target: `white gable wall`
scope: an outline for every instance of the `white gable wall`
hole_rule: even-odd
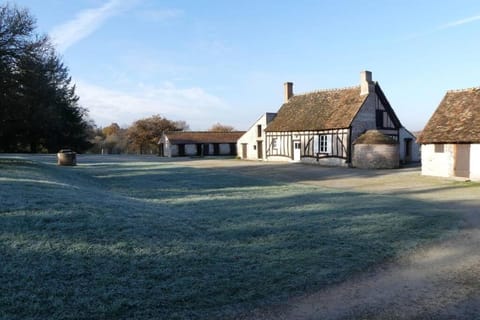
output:
[[[480,144],[471,144],[470,147],[470,178],[471,180],[480,181]]]
[[[435,144],[426,144],[421,146],[422,171],[422,175],[445,177],[452,177],[454,170],[454,144],[444,144],[444,152],[441,153],[435,152]]]
[[[258,160],[258,151],[257,149],[258,141],[262,141],[262,148],[263,160],[266,156],[266,152],[265,133],[264,131],[267,125],[272,119],[274,114],[270,113],[266,113],[261,116],[250,128],[245,134],[241,136],[237,143],[237,155],[243,159],[243,145],[246,144],[247,151],[247,155],[246,159],[253,160]],[[261,134],[262,135],[258,136],[258,125],[261,125]]]

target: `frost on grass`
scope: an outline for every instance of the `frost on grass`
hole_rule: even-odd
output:
[[[428,203],[399,197],[336,191],[290,183],[280,183],[247,177],[212,169],[197,169],[168,163],[88,162],[73,168],[58,167],[34,162],[0,160],[0,286],[0,318],[46,318],[53,319],[76,318],[232,318],[257,306],[335,283],[418,244],[436,237],[449,230],[453,219],[447,212]]]

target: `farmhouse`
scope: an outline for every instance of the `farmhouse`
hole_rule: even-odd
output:
[[[398,142],[400,161],[418,161],[418,146],[415,142],[414,136],[404,129],[382,90],[377,82],[372,81],[372,73],[368,71],[362,71],[360,77],[360,85],[348,88],[323,90],[297,95],[293,95],[293,83],[287,82],[284,86],[284,103],[279,110],[277,115],[265,129],[266,160],[283,160],[309,162],[335,166],[351,166],[354,151],[353,142],[361,135],[369,130],[376,130]]]
[[[267,126],[273,119],[276,115],[276,113],[265,113],[241,136],[237,143],[237,150],[239,150],[239,155],[241,159],[258,160],[264,159],[266,152],[265,137],[265,133],[264,131]]]
[[[418,140],[422,147],[422,174],[425,175],[447,177],[460,177],[472,180],[480,181],[480,88],[471,88],[471,89],[448,91],[425,127]]]
[[[236,143],[239,138],[244,134],[244,131],[222,132],[196,131],[173,131],[169,132],[164,132],[159,140],[159,155],[165,157],[188,156],[210,156],[231,155],[233,156],[237,154]]]

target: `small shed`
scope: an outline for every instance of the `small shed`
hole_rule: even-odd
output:
[[[400,163],[399,152],[399,144],[393,137],[388,136],[377,130],[369,130],[357,138],[353,144],[354,146],[352,165],[355,167],[365,169],[389,169],[398,168]]]
[[[434,113],[429,120],[418,140],[422,147],[422,175],[446,177],[456,177],[468,180],[480,181],[480,88],[471,88],[467,89],[448,91]]]

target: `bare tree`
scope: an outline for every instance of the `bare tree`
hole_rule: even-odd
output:
[[[235,129],[233,126],[221,124],[219,123],[217,123],[213,125],[208,129],[208,131],[217,132],[231,132],[235,130]]]
[[[184,128],[177,128],[176,122],[169,120],[158,115],[155,115],[148,118],[141,119],[134,122],[132,126],[128,128],[127,133],[129,142],[135,151],[141,154],[150,153],[156,153],[158,149],[157,143],[159,139],[164,131],[179,131]],[[183,127],[188,127],[187,123],[182,120]]]

